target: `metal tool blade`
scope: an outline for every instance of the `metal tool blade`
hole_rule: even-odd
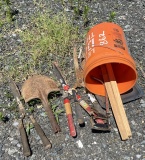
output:
[[[10,87],[15,99],[16,100],[18,105],[19,111],[21,114],[25,114],[25,110],[23,105],[21,101],[21,96],[18,88],[12,78],[11,79],[10,77],[9,82]]]
[[[56,63],[53,63],[54,75],[55,73],[58,79],[61,84],[61,85],[66,84],[66,83],[61,73],[58,68]]]

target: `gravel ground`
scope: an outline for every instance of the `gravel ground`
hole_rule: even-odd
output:
[[[81,128],[76,124],[77,130],[78,137],[74,138],[70,137],[65,116],[63,113],[60,119],[60,126],[63,131],[55,135],[52,131],[47,117],[43,114],[44,112],[43,108],[41,108],[34,113],[38,121],[49,139],[52,143],[52,149],[45,151],[40,140],[34,129],[30,130],[29,140],[32,151],[32,156],[28,157],[24,157],[22,153],[22,149],[20,137],[18,129],[16,128],[17,124],[13,111],[4,109],[4,106],[8,107],[14,104],[12,97],[8,97],[9,88],[6,82],[0,81],[0,110],[4,112],[10,120],[6,123],[0,122],[0,137],[1,141],[0,146],[0,159],[3,160],[54,160],[122,160],[145,160],[145,137],[144,133],[145,125],[144,119],[145,105],[145,96],[139,99],[124,105],[132,132],[132,138],[126,141],[121,141],[113,116],[110,117],[111,127],[111,133],[92,133],[89,118],[85,112],[83,111],[86,123],[85,127]],[[145,90],[145,84],[144,80],[145,76],[143,70],[145,71],[145,31],[145,0],[105,0],[91,0],[87,2],[90,9],[89,14],[90,26],[107,20],[110,12],[114,10],[117,14],[115,22],[121,26],[124,30],[130,51],[137,65],[138,77],[138,82],[142,89]],[[0,64],[1,68],[8,69],[11,62],[19,57],[19,46],[21,46],[21,40],[19,37],[17,32],[13,32],[18,28],[16,25],[10,25],[5,28],[0,30],[3,36],[0,46],[1,57],[6,56],[6,61],[10,61],[6,66],[1,60]],[[34,5],[33,1],[27,0],[19,1],[12,1],[12,7],[20,12],[16,16],[16,20],[19,29],[23,29],[29,21],[31,15],[38,10],[38,6]],[[60,4],[55,1],[50,0],[47,7],[52,8],[55,12],[59,12],[62,8]],[[85,95],[83,95],[86,101],[90,103],[89,98]],[[82,25],[82,20],[77,21],[78,25]],[[55,102],[62,105],[62,103],[60,99]],[[72,59],[68,64],[73,65]],[[81,94],[83,94],[85,90],[81,89]],[[74,121],[76,122],[76,118],[74,113]],[[47,9],[46,6],[42,9]],[[67,13],[71,15],[71,12]]]

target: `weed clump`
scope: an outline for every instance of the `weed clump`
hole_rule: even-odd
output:
[[[53,57],[59,56],[61,58],[67,56],[72,52],[72,48],[74,44],[77,40],[78,39],[77,28],[73,26],[71,22],[68,21],[67,17],[63,14],[62,13],[51,17],[49,13],[45,13],[41,14],[40,13],[32,17],[32,22],[28,28],[21,33],[21,37],[24,44],[25,48],[32,56],[33,61],[37,63],[37,62],[41,57],[45,57],[46,60],[48,55],[50,60],[52,55],[53,55]]]

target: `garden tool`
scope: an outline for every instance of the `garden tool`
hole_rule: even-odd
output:
[[[59,89],[54,81],[46,76],[42,75],[33,75],[33,76],[27,79],[24,83],[22,87],[22,95],[26,103],[27,102],[28,102],[35,99],[40,99],[47,115],[48,115],[49,119],[53,129],[54,133],[56,133],[60,131],[60,128],[51,109],[48,99],[48,94],[50,94],[52,92],[59,91]]]
[[[62,76],[59,70],[56,66],[54,62],[54,67],[56,75],[61,84],[63,88],[63,101],[66,113],[68,124],[69,129],[70,131],[70,135],[73,137],[77,136],[76,135],[76,131],[75,126],[73,121],[72,110],[70,105],[70,101],[68,97],[68,92],[67,92],[69,88],[68,84],[67,86],[66,84],[63,77]]]
[[[77,56],[76,47],[74,47],[73,57],[74,61],[74,65],[76,77],[76,84],[75,82],[74,88],[76,88],[84,86],[82,79],[83,79],[82,74],[82,72],[80,72],[79,67],[78,59]],[[85,124],[83,115],[80,107],[78,106],[77,101],[76,94],[76,90],[74,89],[73,88],[72,92],[75,104],[75,111],[78,122],[80,126],[84,126]]]
[[[43,145],[44,145],[45,149],[51,148],[51,144],[49,140],[47,138],[39,124],[37,122],[31,114],[30,117],[30,118],[32,122],[37,133],[42,141]],[[16,85],[14,81],[11,78],[10,81],[10,86],[14,96],[15,96],[16,99],[18,104],[20,104],[20,106],[23,114],[24,113],[25,115],[25,109],[22,102],[21,101],[21,96],[19,90]],[[24,127],[25,126],[21,126],[23,125],[22,120],[20,124],[21,124],[21,125],[20,129],[22,130],[22,143],[24,147],[22,148],[24,148],[23,151],[25,156],[29,156],[31,154],[28,142],[28,139],[25,139],[27,137]],[[29,150],[27,151],[27,152],[24,150]],[[25,105],[27,105],[26,103]],[[25,136],[23,136],[24,134]],[[25,137],[24,139],[23,137],[24,137]]]
[[[26,132],[24,128],[23,121],[24,116],[25,118],[25,110],[23,105],[21,101],[21,96],[19,91],[16,85],[12,79],[10,77],[9,83],[11,90],[15,98],[15,99],[17,102],[19,109],[20,116],[19,123],[19,129],[22,143],[23,151],[24,156],[30,156],[31,154],[31,152],[27,136]]]
[[[92,108],[82,99],[80,95],[78,95],[76,90],[73,88],[69,88],[71,87],[67,84],[66,83],[64,80],[62,75],[61,74],[61,73],[58,68],[56,63],[54,63],[54,72],[55,72],[58,79],[62,86],[64,91],[71,95],[72,95],[72,91],[73,93],[74,91],[75,95],[77,101],[84,110],[90,115],[91,119],[92,126],[92,130],[101,130],[105,131],[103,130],[108,131],[109,129],[110,131],[109,126],[107,122],[107,117],[100,113],[98,113],[98,111],[93,108]]]
[[[74,47],[73,58],[74,59],[74,68],[75,68],[75,74],[76,74],[76,83],[75,83],[74,88],[78,88],[78,87],[85,87],[84,82],[83,82],[83,70],[82,69],[80,69],[80,67],[79,68],[78,57],[77,57],[76,47]],[[108,121],[107,116],[108,116],[108,105],[109,105],[107,102],[108,102],[108,99],[107,94],[105,99],[106,99],[106,114],[104,114],[104,112],[102,112],[101,108],[102,109],[101,106],[98,105],[95,105],[95,109],[97,111],[97,113],[102,115],[102,118],[106,117],[106,122],[105,121],[106,125],[104,125],[106,131],[107,129],[108,128],[109,131],[109,121]],[[81,67],[83,67],[84,64],[84,61],[81,62]],[[94,122],[91,120],[91,122]],[[108,126],[108,127],[105,127],[105,126]],[[80,117],[81,115],[79,115]],[[104,128],[102,128],[104,130]],[[94,126],[94,123],[93,123]],[[96,109],[97,108],[97,109]],[[101,111],[101,112],[100,111]],[[108,124],[107,124],[108,123]],[[97,124],[96,124],[97,125]],[[99,124],[98,125],[99,125]],[[97,128],[96,128],[97,129]]]

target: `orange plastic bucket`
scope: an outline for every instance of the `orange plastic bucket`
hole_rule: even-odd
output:
[[[98,67],[104,64],[111,63],[116,80],[120,94],[121,94],[127,91],[132,88],[135,84],[137,79],[137,73],[135,63],[129,52],[124,33],[121,27],[116,24],[107,22],[105,22],[94,26],[94,27],[90,29],[87,35],[86,40],[85,62],[84,67],[84,74],[83,72],[85,86],[89,91],[95,94],[101,95],[105,96],[105,89],[103,84],[98,81],[95,80],[91,77],[94,77],[102,81],[103,81],[102,73],[100,67]]]

